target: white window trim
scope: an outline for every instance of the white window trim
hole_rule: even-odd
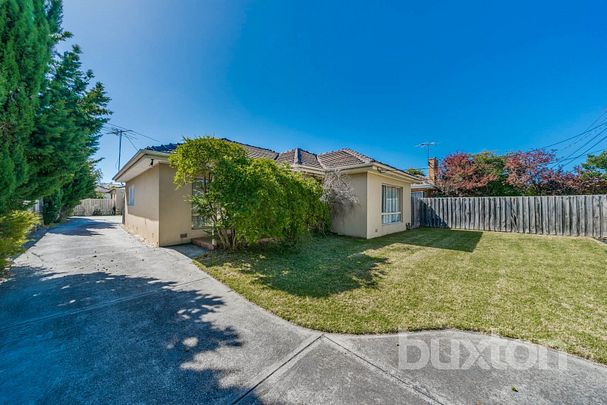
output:
[[[130,206],[135,206],[135,185],[130,185],[127,190],[127,205]]]
[[[392,184],[382,184],[381,201],[381,225],[390,225],[402,223],[403,221],[402,215],[403,193],[404,192],[403,187],[391,185]],[[398,193],[398,202],[399,210],[392,212],[383,212],[384,206],[384,193],[385,187],[396,189]],[[394,215],[398,215],[398,220],[389,222],[385,222],[384,218],[388,216],[392,216]]]

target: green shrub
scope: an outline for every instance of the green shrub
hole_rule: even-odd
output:
[[[21,252],[23,243],[25,243],[28,233],[35,224],[38,223],[38,216],[30,211],[16,210],[11,211],[4,215],[0,216],[0,273],[4,270],[10,262],[11,257]]]
[[[186,139],[169,158],[171,165],[176,168],[175,182],[180,185],[194,182],[196,191],[192,197],[192,205],[194,210],[211,225],[216,239],[221,247],[232,249],[264,239],[292,243],[312,231],[327,229],[329,215],[327,206],[321,199],[323,189],[317,180],[292,171],[289,167],[268,159],[250,159],[240,145],[223,140],[205,137],[196,139]]]

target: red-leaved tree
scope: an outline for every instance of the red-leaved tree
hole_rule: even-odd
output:
[[[555,154],[541,149],[537,149],[526,152],[513,152],[506,155],[505,166],[507,173],[506,183],[518,190],[521,194],[532,195],[541,194],[542,184],[546,176],[553,177],[557,173],[551,173],[549,165],[555,162],[556,158]]]
[[[475,161],[474,155],[458,152],[445,157],[442,161],[441,165],[438,185],[444,195],[457,196],[483,195],[483,192],[488,184],[498,178],[497,174]]]

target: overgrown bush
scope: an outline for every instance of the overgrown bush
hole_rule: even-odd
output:
[[[4,215],[0,216],[0,274],[4,271],[9,263],[11,257],[22,251],[22,246],[25,242],[29,231],[38,221],[38,217],[33,212],[22,210],[13,210]]]
[[[322,188],[318,181],[290,170],[288,166],[278,164],[270,159],[249,159],[243,147],[228,141],[206,137],[195,139],[186,139],[169,158],[171,165],[176,168],[175,182],[180,186],[196,181],[200,185],[194,188],[201,191],[192,196],[193,209],[210,224],[217,242],[221,247],[232,249],[267,238],[283,242],[293,243],[309,232],[326,229],[328,222],[328,210],[326,204],[321,201]]]
[[[336,170],[327,172],[324,177],[322,186],[323,188],[322,199],[328,206],[330,210],[332,218],[336,218],[342,216],[354,207],[358,203],[358,199],[354,190],[351,184],[350,177]]]

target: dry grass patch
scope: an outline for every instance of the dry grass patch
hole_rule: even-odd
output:
[[[607,246],[585,238],[565,238],[502,233],[429,229],[418,229],[371,240],[363,240],[334,236],[312,238],[295,249],[254,249],[238,253],[213,252],[197,259],[201,268],[258,305],[296,324],[323,331],[349,333],[371,333],[450,328],[496,333],[505,336],[529,340],[607,364]]]

